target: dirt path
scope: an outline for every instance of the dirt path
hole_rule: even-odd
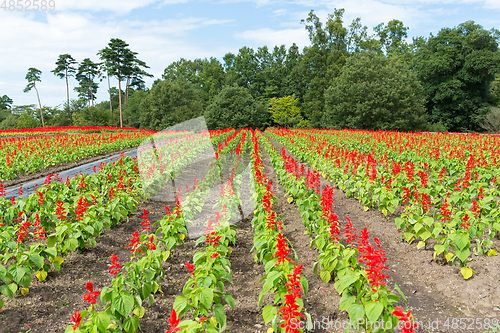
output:
[[[416,244],[410,244],[401,241],[401,233],[397,231],[394,221],[396,216],[387,217],[375,210],[364,211],[358,200],[346,197],[340,189],[334,189],[334,211],[338,216],[341,224],[345,225],[345,216],[349,217],[354,227],[360,230],[366,227],[371,237],[378,237],[388,259],[386,264],[390,269],[388,273],[391,277],[387,282],[391,288],[396,282],[403,291],[408,300],[408,305],[415,317],[423,326],[419,327],[418,332],[486,332],[483,325],[489,320],[500,317],[500,290],[499,286],[500,268],[500,257],[474,256],[471,266],[477,273],[474,277],[468,280],[464,280],[457,267],[439,264],[433,260],[433,253],[431,249],[425,250],[416,250]],[[459,320],[465,318],[466,328],[453,325],[454,320]],[[321,177],[321,186],[335,185]],[[276,149],[281,150],[282,145],[271,139]]]

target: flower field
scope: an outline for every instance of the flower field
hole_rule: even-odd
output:
[[[500,228],[497,156],[500,152],[500,138],[490,136],[333,130],[229,129],[220,131],[148,133],[143,131],[65,134],[0,139],[0,157],[6,160],[0,170],[1,179],[14,179],[19,171],[41,169],[112,150],[141,145],[136,158],[125,156],[97,167],[98,173],[62,179],[50,173],[42,186],[26,199],[5,198],[0,186],[0,281],[1,301],[0,324],[10,332],[362,332],[430,332],[428,320],[437,320],[444,331],[462,332],[462,323],[452,318],[474,318],[475,332],[494,332],[500,307],[498,250]]]

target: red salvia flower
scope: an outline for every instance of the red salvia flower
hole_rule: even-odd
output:
[[[220,254],[216,252],[212,254],[211,257],[213,259],[215,258]]]
[[[72,324],[73,331],[74,331],[78,328],[81,323],[82,317],[81,318],[81,313],[78,311],[74,311],[76,312],[72,315],[71,319],[74,324],[73,326]]]
[[[16,244],[25,241],[28,235],[27,232],[28,228],[31,226],[31,222],[28,220],[25,222],[21,223],[21,225],[18,232],[15,234],[18,235],[18,240],[17,238]],[[20,217],[22,216],[23,212],[19,212],[18,217],[15,221],[21,222]]]
[[[143,215],[142,217],[143,221],[141,222],[142,230],[150,230],[150,222],[148,217],[147,214],[148,213],[146,209],[143,210]]]
[[[329,233],[330,237],[333,242],[338,242],[338,238],[340,234],[340,227],[337,215],[331,212],[330,211],[329,218]]]
[[[153,250],[157,249],[156,248],[156,244],[154,242],[154,235],[151,235],[149,239],[149,241],[146,245],[148,249]]]
[[[206,237],[206,243],[213,245],[215,247],[217,247],[219,245],[219,241],[221,237],[221,236],[216,233],[217,232],[211,231]]]
[[[43,197],[43,193],[37,191],[37,192],[39,196],[38,202],[39,201],[38,205],[42,205],[45,204],[44,198]]]
[[[114,254],[112,254],[111,257],[112,264],[111,265],[109,268],[111,274],[116,276],[117,273],[121,271],[122,265],[120,265],[118,261],[118,257]]]
[[[175,310],[176,309],[172,309],[171,315],[169,319],[169,323],[171,327],[172,328],[165,333],[173,333],[181,330],[181,328],[177,328],[178,324],[179,325],[180,320],[181,319],[177,318],[177,314]]]
[[[83,221],[83,216],[87,209],[87,208],[89,205],[85,198],[81,196],[78,202],[76,210],[75,209],[76,219],[79,221]]]
[[[480,208],[476,200],[473,200],[473,206],[471,210],[476,217],[477,218],[479,217],[480,213]]]
[[[92,304],[96,304],[96,297],[102,292],[98,291],[93,292],[93,283],[91,282],[87,282],[86,287],[86,288],[89,292],[90,293],[85,293],[84,297],[84,301],[88,301],[87,302]]]
[[[135,252],[139,252],[143,254],[145,253],[140,249],[141,244],[139,235],[137,231],[133,233],[133,237],[130,244],[125,247],[127,248],[131,247],[129,251],[133,253],[134,254]]]
[[[56,211],[57,219],[60,220],[66,218],[65,213],[65,208],[63,207],[63,203],[59,200],[58,200],[56,205],[57,205]]]
[[[305,319],[305,316],[298,311],[299,306],[296,302],[296,298],[294,294],[286,294],[285,297],[285,301],[283,307],[277,312],[282,314],[282,319],[285,323],[280,324],[280,328],[284,328],[286,333],[290,332],[295,333],[300,333],[299,325],[293,324],[292,319],[296,319],[297,317],[301,317]]]
[[[279,233],[276,239],[278,243],[277,245],[277,249],[273,257],[277,257],[278,261],[276,265],[277,266],[281,263],[286,261],[290,262],[292,261],[289,257],[288,259],[289,249],[286,243],[286,238],[284,238],[283,234]]]
[[[35,222],[34,226],[38,227],[37,228],[37,229],[34,233],[34,235],[37,237],[34,237],[34,240],[41,239],[45,240],[46,238],[45,236],[46,232],[45,230],[41,225],[40,219],[38,213],[36,213],[35,218],[36,219]]]
[[[468,230],[469,228],[467,227],[471,225],[468,222],[470,218],[468,214],[466,213],[463,218],[463,224],[462,222],[461,227],[463,227]]]
[[[6,193],[4,189],[3,184],[0,184],[0,197],[2,196],[6,196]]]
[[[413,318],[411,315],[411,310],[406,313],[403,312],[401,307],[396,306],[396,310],[392,312],[397,318],[398,316],[398,320],[402,325],[399,329],[405,333],[419,333],[413,330],[417,327],[417,323],[413,323]]]
[[[193,267],[195,266],[187,262],[185,262],[186,267],[191,273],[193,277],[196,274],[193,271],[195,267]]]
[[[355,228],[353,228],[352,224],[349,218],[347,217],[345,217],[348,222],[346,223],[345,228],[345,233],[347,240],[347,244],[350,244],[351,242],[351,248],[353,245],[352,243],[356,241],[357,233],[357,229]]]
[[[447,199],[445,199],[445,201],[442,206],[440,214],[443,216],[442,221],[443,222],[449,221],[451,220],[450,215],[451,217],[451,212],[448,208],[449,206],[447,202]]]
[[[21,186],[18,191],[18,195],[20,196],[24,195],[23,194],[22,186]]]

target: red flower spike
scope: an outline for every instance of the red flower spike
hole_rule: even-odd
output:
[[[120,273],[120,271],[122,267],[123,266],[118,263],[118,259],[116,255],[114,254],[112,254],[111,257],[112,264],[109,268],[111,274],[115,276],[116,276],[119,271]]]
[[[96,297],[102,292],[98,291],[93,292],[93,286],[92,282],[87,282],[86,287],[86,288],[89,292],[90,293],[85,293],[84,297],[84,301],[88,301],[87,302],[92,304],[96,304]]]
[[[137,231],[132,234],[133,237],[130,244],[125,247],[127,248],[131,247],[129,251],[133,253],[138,252],[139,252],[143,254],[145,253],[140,249],[141,244],[139,235]]]
[[[177,317],[177,313],[176,313],[175,309],[172,309],[171,315],[169,319],[169,323],[171,327],[172,328],[164,333],[173,333],[181,330],[181,328],[177,328],[178,325],[180,321]]]
[[[143,221],[141,222],[142,230],[150,230],[150,222],[148,217],[147,214],[148,213],[146,209],[143,210],[143,215],[142,217]]]
[[[151,250],[155,250],[156,248],[156,244],[154,242],[154,235],[151,235],[150,238],[150,242],[146,244],[147,248]]]
[[[74,324],[73,326],[72,324],[73,331],[74,331],[78,328],[81,323],[82,317],[81,318],[81,313],[78,311],[74,311],[76,312],[72,315],[71,319]]]
[[[401,325],[400,330],[404,333],[419,333],[413,330],[417,327],[417,323],[413,323],[413,318],[411,315],[411,311],[409,311],[405,314],[402,310],[404,310],[400,307],[396,306],[396,310],[391,313],[398,317],[398,322],[402,322],[402,327]]]
[[[194,265],[191,264],[187,262],[185,262],[185,264],[188,270],[191,272],[194,270]]]

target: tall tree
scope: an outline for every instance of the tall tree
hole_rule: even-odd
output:
[[[235,86],[230,87],[226,86],[221,91],[213,100],[211,104],[205,109],[205,118],[208,129],[220,129],[230,127],[237,129],[247,127],[262,128],[266,126],[269,121],[270,115],[263,104],[255,100],[247,88]]]
[[[41,71],[33,67],[28,69],[28,73],[26,75],[25,79],[28,80],[28,84],[25,88],[24,91],[25,93],[30,91],[34,88],[37,94],[39,105],[42,127],[44,127],[44,122],[43,113],[38,90],[36,86],[36,82],[41,82],[41,81],[40,77],[42,73]]]
[[[13,100],[6,95],[4,95],[0,97],[0,110],[5,109],[10,109],[11,106],[13,102]]]
[[[454,28],[442,28],[436,36],[432,36],[425,40],[420,40],[413,61],[413,66],[418,78],[423,84],[427,100],[427,109],[432,123],[442,122],[449,131],[481,131],[480,125],[487,111],[486,105],[489,99],[490,85],[499,69],[500,65],[500,54],[498,42],[498,30],[487,31],[472,21],[467,21]]]
[[[404,26],[403,22],[395,19],[390,21],[385,26],[382,22],[374,28],[374,32],[375,31],[379,39],[380,47],[381,51],[386,53],[389,56],[398,56],[407,62],[411,50],[405,39],[408,37],[407,32],[409,28]]]
[[[69,106],[70,101],[69,92],[69,86],[68,77],[73,76],[76,70],[73,66],[77,63],[75,59],[69,54],[63,54],[58,56],[59,57],[55,64],[56,64],[56,68],[50,72],[62,79],[64,78],[66,80],[67,90],[67,105]]]
[[[340,75],[343,66],[349,55],[348,50],[348,30],[343,25],[343,19],[344,9],[334,9],[334,13],[329,15],[324,26],[312,9],[306,20],[301,20],[309,34],[311,46],[304,49],[301,65],[307,89],[303,97],[303,109],[306,116],[310,121],[313,127],[321,127],[321,118],[324,111],[324,93],[334,78]]]
[[[85,58],[79,65],[78,70],[76,74],[76,79],[79,83],[79,87],[75,87],[74,90],[78,92],[79,96],[89,102],[89,106],[94,106],[94,96],[96,95],[98,87],[98,83],[94,82],[95,79],[99,77],[101,73],[100,68],[100,64],[92,62],[89,58]]]
[[[122,96],[121,82],[131,77],[131,75],[142,76],[148,73],[140,73],[134,68],[147,67],[145,63],[136,58],[137,53],[132,51],[128,48],[129,44],[120,39],[112,38],[108,44],[108,46],[98,52],[99,57],[105,64],[108,76],[115,76],[118,81],[119,104],[120,120],[120,127],[123,127],[122,104]]]
[[[383,55],[372,52],[361,52],[350,57],[342,73],[332,84],[326,93],[326,110],[322,120],[325,127],[338,129],[347,128],[375,130],[393,130],[408,131],[425,129],[425,101],[421,85],[411,73],[407,66],[396,57],[388,58]]]
[[[125,105],[128,101],[130,87],[140,87],[144,86],[144,82],[143,77],[153,77],[153,75],[146,72],[143,68],[150,68],[144,61],[140,60],[136,57],[137,53],[132,51],[128,53],[127,58],[125,69],[123,73],[126,79],[125,100]]]

